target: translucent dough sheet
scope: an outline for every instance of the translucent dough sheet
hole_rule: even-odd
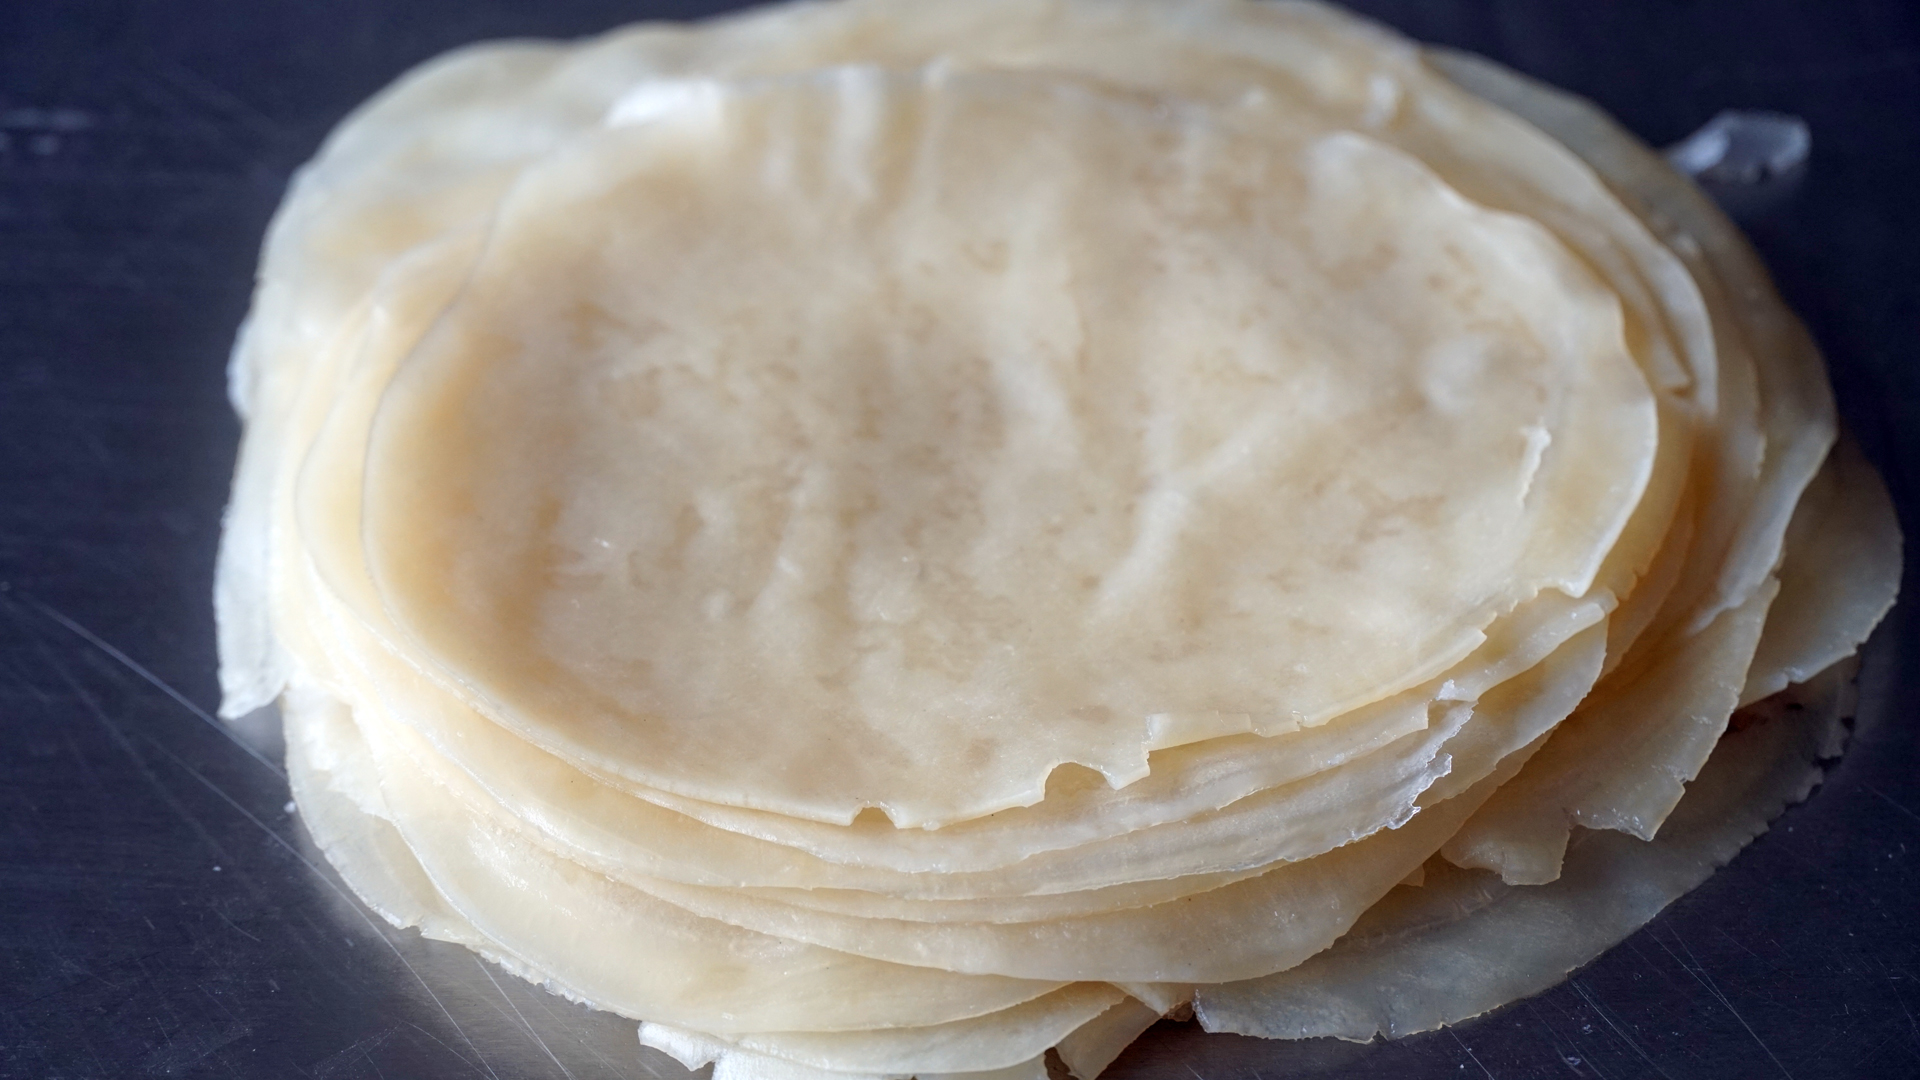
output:
[[[1808,798],[1845,733],[1839,721],[1850,710],[1852,671],[1849,665],[1827,671],[1789,695],[1776,716],[1725,737],[1655,841],[1643,841],[1615,831],[1582,832],[1572,844],[1557,881],[1541,886],[1509,886],[1485,871],[1450,870],[1417,888],[1404,888],[1375,908],[1335,947],[1292,970],[1249,982],[1201,989],[1195,1009],[1208,1029],[1285,1038],[1332,1036],[1357,1041],[1393,1037],[1455,1023],[1550,986],[1639,927],[1730,859],[1788,805]]]
[[[1469,55],[1423,49],[1329,6],[1173,0],[831,0],[561,44],[484,44],[429,62],[349,117],[295,181],[270,233],[229,385],[246,427],[216,574],[224,714],[280,700],[294,798],[317,844],[368,907],[574,999],[639,1020],[639,1040],[719,1079],[1094,1077],[1159,1016],[1273,1038],[1397,1036],[1459,1021],[1554,984],[1690,890],[1817,783],[1849,707],[1852,659],[1898,591],[1902,540],[1884,486],[1838,427],[1819,356],[1735,228],[1683,177],[1590,106]]]

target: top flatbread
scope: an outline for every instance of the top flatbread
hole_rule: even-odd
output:
[[[1618,300],[1543,228],[1469,203],[1410,157],[1353,132],[1248,132],[1072,80],[847,70],[696,91],[662,116],[592,134],[529,170],[506,199],[467,287],[386,391],[367,461],[367,550],[390,609],[426,655],[509,728],[594,768],[698,799],[838,822],[877,806],[899,825],[939,825],[1037,801],[1054,766],[1074,761],[1121,785],[1144,776],[1156,723],[1273,733],[1316,725],[1440,674],[1479,645],[1487,624],[1546,587],[1584,594],[1646,486],[1657,433],[1653,396],[1625,344]]]

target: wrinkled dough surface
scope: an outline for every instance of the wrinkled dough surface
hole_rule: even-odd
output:
[[[1878,478],[1835,433],[1820,360],[1736,231],[1680,176],[1591,107],[1474,58],[1430,51],[1311,3],[856,0],[760,10],[694,28],[635,27],[577,45],[483,45],[425,65],[352,117],[299,175],[268,239],[258,296],[232,360],[232,396],[248,423],[218,568],[224,712],[283,697],[293,792],[318,843],[370,907],[571,996],[649,1019],[641,1038],[727,1080],[921,1075],[1040,1080],[1045,1043],[1087,1080],[1156,1016],[1194,1005],[1209,1028],[1363,1038],[1444,1024],[1548,985],[1692,886],[1805,789],[1838,742],[1767,696],[1851,653],[1885,611],[1899,582],[1899,534]],[[1792,701],[1846,687],[1833,668]]]
[[[1581,594],[1643,489],[1655,435],[1652,398],[1622,341],[1618,302],[1543,229],[1466,203],[1410,158],[1359,135],[1259,140],[1056,81],[845,71],[715,93],[649,123],[609,129],[531,168],[507,198],[474,278],[388,388],[369,453],[367,538],[376,578],[405,629],[505,725],[591,767],[703,800],[842,822],[875,805],[901,825],[938,824],[1037,801],[1053,766],[1077,761],[1121,785],[1145,775],[1152,727],[1274,731],[1320,722],[1434,676],[1472,651],[1488,622],[1548,585]],[[519,287],[532,274],[566,302]]]
[[[1779,592],[1756,651],[1740,701],[1743,706],[1784,690],[1789,684],[1803,682],[1854,653],[1894,604],[1902,571],[1902,539],[1895,511],[1884,484],[1851,438],[1841,440],[1802,497],[1786,533]]]
[[[722,1034],[738,1031],[830,1031],[937,1025],[992,1013],[1056,991],[1063,983],[958,974],[937,969],[886,964],[729,927],[646,896],[546,853],[447,805],[445,796],[424,778],[379,774],[346,709],[327,709],[288,714],[292,723],[326,725],[324,732],[295,737],[331,744],[349,768],[380,777],[381,807],[445,906],[507,955],[539,957],[531,966],[538,972],[556,957],[575,958],[552,976],[574,996],[627,1015],[652,1016]]]
[[[1722,740],[1657,838],[1649,842],[1612,831],[1583,832],[1567,852],[1565,869],[1551,885],[1514,887],[1483,871],[1453,871],[1418,888],[1400,888],[1365,917],[1341,943],[1296,968],[1257,980],[1201,989],[1194,1005],[1207,1029],[1282,1038],[1335,1037],[1360,1041],[1430,1030],[1466,1019],[1546,988],[1635,930],[1730,859],[1787,806],[1805,799],[1823,775],[1819,760],[1834,755],[1852,676],[1845,668],[1827,671],[1794,693],[1793,708]]]

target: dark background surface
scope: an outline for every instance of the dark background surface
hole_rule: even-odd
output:
[[[0,0],[0,1077],[673,1077],[684,1071],[635,1042],[632,1023],[570,1005],[483,965],[466,952],[386,927],[347,900],[289,812],[274,732],[262,725],[230,733],[206,715],[216,700],[210,572],[238,428],[223,399],[223,360],[246,304],[259,237],[290,173],[343,113],[411,64],[453,45],[490,36],[576,36],[645,16],[694,14],[732,5],[564,0],[344,0],[298,4],[239,0]],[[1871,644],[1855,746],[1819,793],[1703,887],[1561,987],[1459,1027],[1386,1045],[1263,1042],[1163,1024],[1113,1066],[1109,1077],[1666,1077],[1920,1077],[1920,753],[1916,753],[1916,607],[1907,603]],[[1421,38],[1476,50],[1596,99],[1655,145],[1675,141],[1727,105],[1803,115],[1814,133],[1813,163],[1795,196],[1745,221],[1787,295],[1826,347],[1843,411],[1893,486],[1909,536],[1920,532],[1920,303],[1920,5],[1901,2],[1655,2],[1590,4],[1365,0],[1356,6]]]

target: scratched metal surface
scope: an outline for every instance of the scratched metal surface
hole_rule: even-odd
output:
[[[288,174],[343,112],[410,64],[465,40],[517,34],[575,35],[669,8],[642,0],[342,0],[324,5],[228,0],[75,0],[0,4],[0,797],[0,1077],[675,1077],[682,1069],[636,1044],[631,1023],[569,1005],[448,948],[377,923],[345,896],[290,814],[271,723],[227,731],[206,715],[216,696],[208,579],[236,432],[222,395],[221,361],[245,304],[256,244]],[[1456,1029],[1384,1045],[1266,1043],[1162,1024],[1115,1065],[1111,1077],[1851,1077],[1920,1075],[1920,754],[1916,754],[1916,605],[1905,605],[1873,644],[1855,747],[1821,792],[1705,886],[1560,988]],[[1920,22],[1911,3],[1711,0],[1586,5],[1373,0],[1359,6],[1420,36],[1478,50],[1598,98],[1649,140],[1671,142],[1726,105],[1782,109],[1810,120],[1816,149],[1804,186],[1747,220],[1784,287],[1828,349],[1844,409],[1897,490],[1910,535],[1919,535],[1920,351],[1914,333],[1920,262]]]

